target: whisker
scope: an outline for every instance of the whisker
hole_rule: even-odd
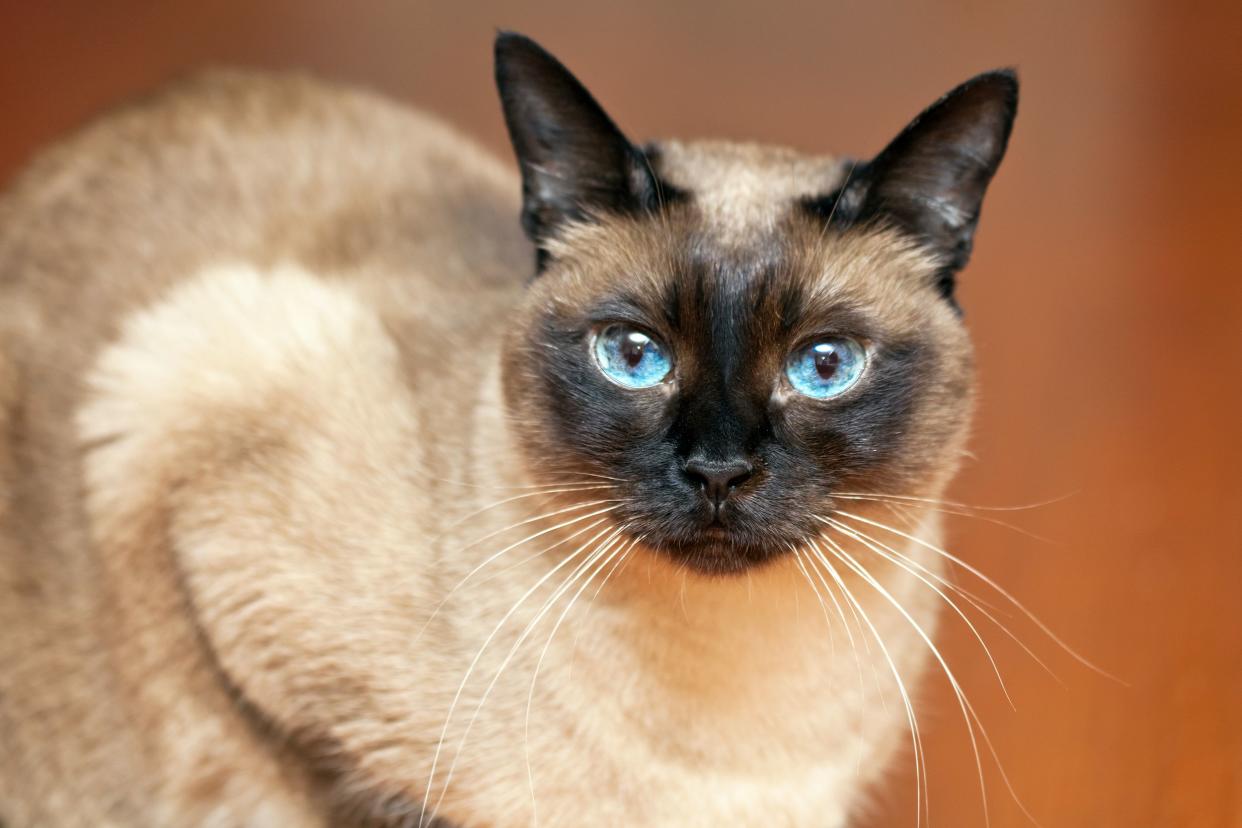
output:
[[[841,186],[838,191],[839,195],[833,204],[828,216],[824,221],[820,230],[819,241],[822,243],[828,232],[842,199],[845,197],[849,184],[859,165],[858,160],[851,160],[849,169]]]
[[[614,572],[618,570],[624,562],[628,560],[631,554],[638,545],[644,542],[646,535],[640,534],[635,536],[623,555],[615,562],[589,601],[583,622],[575,636],[572,653],[576,654],[583,627],[585,627],[585,621],[588,617],[596,599]],[[569,670],[572,671],[574,660],[571,656]]]
[[[863,630],[862,622],[857,611],[852,604],[848,603],[845,606],[850,609],[851,614],[857,627],[861,634]],[[833,599],[839,609],[841,604],[835,602],[835,594],[829,589],[827,581],[823,580],[823,576],[820,575],[821,582],[824,584],[826,592]],[[860,635],[863,639],[863,644],[864,652],[869,655],[871,653],[867,639]],[[817,544],[814,538],[807,540],[811,546],[822,553]],[[851,638],[851,646],[855,642]],[[847,624],[847,634],[849,629]]]
[[[959,594],[975,607],[989,616],[990,620],[1008,632],[1008,628],[1001,624],[992,614],[1000,614],[1008,618],[1013,616],[991,601],[985,599],[977,593],[946,577],[941,577],[941,582]],[[933,508],[914,507],[893,503],[884,503],[886,507],[896,520],[900,520],[908,531],[916,532],[922,524],[922,517],[925,511],[940,511]],[[1040,538],[1010,524],[1000,523],[1001,525],[1036,539]],[[875,542],[880,542],[872,536],[868,535]],[[950,574],[957,571],[953,569],[949,569]]]
[[[841,620],[855,661],[859,681],[860,693],[866,696],[865,681],[862,668],[862,662],[858,652],[858,647],[841,604],[837,599],[835,592],[819,570],[812,566],[812,570],[823,586],[823,592],[828,596]],[[877,675],[872,673],[883,704],[887,703]],[[863,631],[863,626],[851,604],[850,609],[862,637]],[[869,646],[864,636],[865,651],[869,653]],[[814,546],[814,539],[809,542]]]
[[[879,677],[879,671],[876,667],[873,659],[868,659],[872,674],[873,681],[883,709],[888,710],[888,696]],[[862,623],[857,611],[852,604],[847,602],[846,606],[854,619],[859,632],[859,636],[862,640],[864,653],[870,656],[871,652],[869,640],[865,633]],[[824,584],[825,590],[836,605],[835,593],[820,574],[820,578]],[[808,541],[822,556],[823,550],[819,549],[817,541],[813,538]],[[860,690],[864,684],[860,666],[859,670]],[[852,638],[850,646],[854,646]],[[849,629],[847,624],[847,635]]]
[[[530,719],[537,680],[544,660],[561,625],[575,604],[597,575],[604,570],[613,559],[618,559],[592,598],[598,595],[599,591],[620,562],[629,552],[637,541],[633,538],[628,544],[622,543],[596,566],[568,602],[553,626],[534,668],[529,689],[524,722],[524,750],[532,807],[531,825],[538,825],[535,783],[529,748]]]
[[[964,588],[932,570],[910,557],[857,528],[848,527],[838,521],[832,521],[831,524],[851,537],[858,535],[857,539],[866,545],[875,544],[881,547],[889,554],[920,570],[931,578],[960,596],[997,627],[1055,680],[1064,687],[1064,683],[1060,678],[1030,647],[994,614],[996,608]]]
[[[1031,611],[1010,593],[975,567],[958,557],[914,535],[876,521],[837,509],[834,513],[894,534],[916,543],[933,552],[942,556],[971,574],[993,589],[1019,610],[1047,636],[1073,658],[1090,669],[1124,686],[1130,685],[1091,662],[1068,645]]]
[[[588,613],[594,601],[598,596],[612,575],[629,556],[635,547],[645,539],[646,535],[639,535],[634,537],[622,556],[616,561],[592,596],[588,605]]]
[[[449,532],[470,520],[498,507],[521,500],[561,493],[573,493],[614,488],[608,484],[585,484],[581,486],[539,489],[511,496],[500,500],[478,509],[452,522],[440,532],[438,538],[441,538]]]
[[[831,657],[835,661],[836,657],[835,638],[832,631],[833,625],[828,614],[827,605],[819,588],[815,583],[808,568],[815,569],[815,574],[831,597],[850,644],[850,649],[854,659],[859,681],[860,699],[866,699],[866,687],[857,647],[854,644],[848,620],[820,571],[814,567],[810,561],[804,560],[803,549],[790,544],[789,548],[794,553],[794,561],[819,603],[829,635]],[[856,756],[855,769],[855,777],[861,776],[862,752]],[[884,693],[880,693],[882,703],[887,708]],[[835,690],[836,678],[834,674],[832,686]]]
[[[591,544],[608,532],[610,528],[606,527],[596,535],[580,546],[572,553],[549,570],[512,605],[489,634],[472,660],[452,700],[433,756],[422,807],[423,814],[427,814],[439,758],[454,712],[468,681],[491,642],[507,622],[523,603],[560,570],[578,557]],[[437,801],[437,809],[447,791],[451,778],[446,778],[443,789]]]
[[[982,521],[1011,531],[1050,546],[1055,542],[1030,530],[988,514],[979,514],[980,509],[1009,510],[1006,506],[938,506],[936,500],[922,497],[929,502],[925,504],[905,499],[900,499],[891,494],[882,496],[854,494],[836,494],[832,496],[841,500],[856,500],[863,503],[877,503],[885,505],[895,515],[903,515],[903,519],[908,523],[916,523],[909,517],[909,510],[930,511],[945,515],[952,515],[956,518],[968,518]],[[1030,506],[1013,506],[1013,509],[1033,509],[1041,503]]]
[[[437,811],[445,795],[466,742],[479,714],[503,673],[525,641],[554,604],[593,563],[611,546],[622,531],[622,527],[614,527],[601,544],[588,554],[553,592],[551,596],[543,603],[533,619],[528,623],[508,652],[497,669],[478,702],[460,738],[452,761],[446,773],[444,786],[435,807]],[[528,594],[514,606],[521,606]],[[595,541],[593,537],[583,548]]]
[[[617,506],[610,506],[559,523],[531,534],[505,547],[493,554],[477,565],[449,590],[444,594],[424,623],[413,640],[416,644],[428,627],[455,593],[482,569],[512,550],[530,541],[574,524],[615,510]],[[459,549],[457,553],[464,551],[483,540],[525,524],[562,514],[568,511],[611,501],[596,501],[591,504],[581,504],[525,520],[488,535]],[[542,551],[540,555],[565,543],[602,522],[602,518],[584,529],[579,530]]]
[[[986,788],[977,736],[981,738],[990,753],[1002,780],[1016,805],[1032,823],[1038,826],[1038,821],[1031,815],[1014,789],[984,725],[947,662],[928,634],[892,594],[860,563],[839,544],[824,535],[825,540],[840,560],[849,568],[861,577],[901,615],[923,641],[941,668],[953,689],[967,727],[975,758],[986,825],[990,825]]]
[[[896,664],[878,631],[859,602],[852,594],[839,573],[816,543],[814,547],[816,557],[823,568],[827,571],[846,599],[861,615],[880,649],[897,685],[902,700],[911,734],[916,771],[916,826],[921,825],[922,814],[926,812],[930,815],[930,805],[926,782],[927,776],[925,757],[921,736],[913,704]]]
[[[789,548],[794,555],[794,561],[801,574],[819,603],[829,635],[830,645],[830,656],[835,660],[836,653],[835,646],[835,637],[832,630],[833,625],[828,614],[827,604],[807,569],[803,560],[802,551],[790,543]],[[845,623],[844,614],[840,617],[844,626]]]
[[[578,479],[551,480],[535,484],[505,485],[481,483],[424,475],[420,475],[420,479],[431,482],[487,491],[522,491],[553,487],[587,485],[613,485],[602,483],[600,477],[594,477]],[[625,482],[618,479],[617,482]]]
[[[1061,502],[1073,497],[1075,493],[1069,493],[1035,503],[1010,506],[982,506],[947,500],[906,495],[866,492],[834,492],[831,496],[852,499],[880,499],[893,500],[950,507],[969,511],[1004,512],[1032,510]]]
[[[489,532],[481,537],[475,539],[456,549],[454,554],[460,554],[487,540],[491,539],[514,529],[552,517],[586,508],[591,508],[604,504],[622,502],[617,498],[605,498],[591,501],[575,503],[555,510],[523,519]]]
[[[984,638],[970,619],[961,609],[937,584],[920,573],[920,569],[928,572],[935,578],[940,579],[916,561],[889,551],[870,538],[830,518],[817,518],[823,522],[848,537],[861,543],[877,555],[899,567],[910,574],[935,592],[966,624],[984,651],[1010,708],[1016,710],[1014,703],[994,657]]]
[[[624,478],[588,472],[576,472],[574,473],[593,478],[617,482],[626,482]]]

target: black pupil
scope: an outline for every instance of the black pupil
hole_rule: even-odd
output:
[[[632,369],[637,367],[642,360],[645,349],[649,340],[645,335],[637,332],[629,332],[622,335],[620,346],[620,353],[627,366]]]
[[[824,380],[830,379],[834,376],[838,369],[840,361],[839,355],[836,349],[825,347],[820,347],[815,349],[815,366],[819,377]]]

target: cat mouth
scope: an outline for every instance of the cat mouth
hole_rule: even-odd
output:
[[[731,574],[740,573],[763,565],[784,554],[785,548],[779,544],[758,542],[747,534],[733,531],[722,525],[715,523],[696,531],[692,536],[660,539],[649,539],[647,544],[659,552],[688,567],[703,574]]]
[[[616,516],[617,521],[627,527],[628,533],[640,538],[643,546],[685,568],[704,574],[724,575],[744,572],[769,563],[801,544],[814,528],[783,518],[773,507],[762,511],[762,516],[756,514],[744,503],[731,501],[715,509],[701,499],[698,503],[686,504],[681,510],[669,510],[665,508],[645,509],[643,503],[627,503]]]

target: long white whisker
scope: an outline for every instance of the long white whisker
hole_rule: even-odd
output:
[[[976,730],[988,749],[1000,775],[1014,802],[1034,825],[1040,824],[1029,812],[1013,787],[985,728],[980,718],[967,698],[963,689],[941,653],[927,633],[893,595],[863,566],[840,545],[825,535],[824,540],[828,543],[839,559],[863,579],[901,614],[927,646],[952,686],[966,723],[975,758],[986,825],[990,825],[986,788]]]
[[[820,605],[826,627],[828,630],[830,642],[830,656],[835,660],[836,653],[835,648],[835,637],[832,632],[833,624],[828,614],[827,604],[807,569],[803,559],[802,551],[790,543],[789,548],[794,555],[794,562]],[[843,626],[846,622],[842,613],[841,617]]]
[[[1005,629],[990,613],[1001,614],[1011,618],[1009,613],[999,607],[994,603],[985,599],[975,592],[947,577],[939,577],[939,581],[989,616],[993,622]],[[901,521],[909,531],[917,531],[921,525],[926,511],[938,511],[933,508],[912,507],[894,503],[883,503],[894,518]],[[879,542],[875,537],[868,535],[875,542]],[[863,531],[854,526],[856,531]],[[950,569],[951,574],[957,571]]]
[[[927,777],[926,766],[921,736],[913,704],[895,662],[881,636],[861,605],[850,591],[841,576],[816,543],[814,550],[815,556],[823,568],[827,571],[846,599],[861,615],[876,641],[891,672],[897,685],[904,707],[911,735],[916,771],[916,826],[921,825],[922,814],[926,811],[930,815],[930,807],[926,781]]]
[[[515,485],[504,485],[480,483],[425,475],[420,475],[421,480],[483,491],[501,492],[508,491],[528,491],[555,487],[597,485],[613,485],[611,484],[602,484],[600,478],[595,478],[551,480],[540,483]]]
[[[864,632],[861,620],[857,611],[850,602],[845,605],[849,610],[860,633]],[[828,583],[823,578],[822,574],[818,575],[825,587],[825,591],[840,611],[841,605],[836,601],[834,592],[830,589]],[[865,636],[859,636],[863,638],[863,647],[865,653],[870,654],[870,650],[868,642]],[[807,541],[813,547],[817,547],[816,541],[812,538]],[[849,628],[847,624],[847,636],[849,633]],[[854,645],[852,637],[850,644]]]
[[[522,604],[561,569],[577,558],[591,543],[608,532],[610,528],[606,527],[596,535],[583,544],[553,567],[522,595],[504,615],[486,638],[471,662],[452,700],[433,756],[422,807],[422,814],[427,815],[431,791],[434,786],[435,775],[440,754],[457,705],[470,678],[490,643]],[[446,778],[444,788],[437,801],[437,809],[447,791],[450,780]]]
[[[640,534],[635,536],[623,555],[614,563],[598,587],[588,603],[587,609],[583,616],[584,620],[588,617],[596,599],[613,574],[630,556],[634,549],[645,540],[646,535]],[[573,651],[576,655],[582,630],[581,626],[574,638]],[[574,660],[571,656],[569,670],[572,671]]]
[[[818,568],[811,567],[813,572],[823,586],[823,591],[832,603],[838,615],[841,619],[855,662],[858,676],[861,695],[866,696],[865,681],[857,644],[852,632],[841,603],[837,600],[835,592],[831,587]],[[882,704],[887,704],[886,697],[880,685],[878,677],[873,668],[873,675]],[[859,629],[860,637],[863,633],[862,623],[852,605],[848,605]],[[814,540],[810,540],[811,545],[814,546]]]
[[[808,567],[815,570],[815,576],[822,583],[832,599],[843,627],[846,630],[851,652],[854,658],[859,680],[860,698],[866,699],[866,689],[857,648],[854,644],[845,615],[823,576],[810,561],[804,560],[804,550],[790,543],[789,548],[793,554],[795,563],[821,607],[825,623],[829,633],[830,647],[830,655],[835,663],[836,658],[835,637],[832,631],[833,624],[828,614],[827,604]],[[855,771],[856,777],[861,774],[862,755],[860,751],[856,758]],[[835,689],[835,675],[832,684]],[[881,692],[881,700],[884,701],[884,696]]]
[[[880,699],[883,709],[888,710],[888,696],[879,677],[879,671],[876,666],[873,659],[868,659],[877,693]],[[863,649],[867,656],[871,654],[870,645],[857,610],[851,602],[846,604],[858,628],[859,636],[863,642]],[[836,600],[834,592],[820,574],[820,579],[824,584],[825,589],[833,603],[840,606]],[[823,556],[823,550],[819,548],[816,541],[813,537],[807,542]],[[860,688],[862,682],[861,665],[859,669],[860,677]]]
[[[595,473],[587,472],[580,472],[582,471],[574,473],[584,476],[599,479],[617,482],[626,482],[623,478]]]
[[[992,579],[964,560],[914,535],[867,518],[837,509],[835,514],[887,531],[916,543],[956,564],[989,586],[1006,599],[1029,619],[1046,635],[1076,660],[1096,672],[1125,686],[1129,685],[1091,662],[1068,645],[1031,611],[1016,598]]]
[[[1040,508],[1064,501],[1073,496],[1073,493],[1063,495],[1029,504],[1024,504],[1013,506],[982,506],[947,500],[906,495],[883,493],[861,492],[834,492],[831,496],[849,499],[881,499],[901,501],[950,507],[969,511],[1000,512],[1025,511]]]
[[[417,642],[448,601],[475,575],[493,562],[514,549],[530,541],[574,524],[615,510],[617,506],[610,506],[562,522],[531,534],[506,546],[477,565],[443,595],[426,620],[413,640]],[[525,520],[496,531],[458,550],[458,554],[486,539],[526,524],[562,514],[573,510],[615,501],[609,500],[599,500],[566,508]],[[532,557],[536,557],[569,541],[598,524],[601,520],[579,530]]]
[[[606,498],[576,503],[545,513],[523,519],[494,530],[469,542],[465,545],[457,549],[455,554],[463,552],[485,541],[503,534],[514,529],[552,517],[585,508],[590,508],[607,503],[615,503],[622,502],[617,498]]]
[[[613,542],[622,531],[622,527],[614,527],[602,542],[602,549],[598,546],[588,554],[553,592],[536,613],[534,617],[525,627],[506,655],[482,694],[460,738],[452,761],[446,773],[444,785],[434,810],[438,809],[452,779],[456,765],[464,749],[468,737],[479,714],[503,673],[522,645],[553,605]],[[593,537],[583,548],[595,541]],[[523,596],[520,604],[529,596]]]
[[[612,566],[593,594],[588,605],[588,614],[595,600],[613,574],[628,557],[635,547],[645,539],[646,535],[639,535],[634,537],[629,545],[621,556]]]
[[[557,632],[574,605],[599,573],[603,571],[615,557],[619,563],[634,545],[636,541],[632,540],[627,544],[620,544],[602,560],[597,556],[598,564],[570,599],[555,622],[533,670],[529,689],[524,722],[524,752],[531,799],[532,814],[531,825],[537,827],[537,802],[534,777],[529,748],[530,718],[537,681],[543,662],[552,644]],[[603,581],[599,586],[602,590]]]
[[[943,505],[935,505],[942,502],[927,498],[913,498],[891,495],[862,495],[834,494],[835,499],[884,504],[896,513],[897,509],[917,509],[921,511],[929,511],[952,516],[965,517],[999,526],[1044,544],[1055,545],[1052,540],[1012,523],[995,517],[989,514],[980,514],[981,511],[1011,511],[1010,507],[977,507],[953,504]],[[1012,509],[1025,508],[1035,508],[1044,504],[1034,504],[1028,507],[1012,507]]]
[[[857,534],[859,540],[869,546],[874,543],[894,557],[920,570],[933,579],[960,596],[990,621],[1018,646],[1056,681],[1064,686],[1064,682],[1055,673],[1026,643],[995,616],[992,606],[964,588],[879,540],[857,528],[848,527],[838,521],[830,521],[832,525],[852,537]]]
[[[880,544],[870,538],[835,520],[819,517],[820,521],[862,544],[883,559],[887,560],[910,574],[935,592],[966,624],[984,651],[1010,708],[1016,710],[1014,703],[994,657],[985,640],[973,622],[951,598],[934,582],[922,574],[918,569],[928,570],[916,561],[908,559]],[[934,573],[930,574],[939,579]]]
[[[501,506],[520,500],[563,493],[572,493],[615,488],[609,484],[590,484],[574,487],[567,487],[540,489],[510,496],[473,511],[449,524],[440,533],[441,537],[472,519]]]

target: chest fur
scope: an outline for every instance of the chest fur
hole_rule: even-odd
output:
[[[614,824],[629,821],[652,825],[842,825],[870,781],[887,769],[907,725],[895,669],[907,687],[916,680],[926,656],[920,639],[885,601],[843,578],[859,604],[828,598],[822,582],[809,583],[792,564],[732,582],[684,582],[641,558],[615,574],[603,590],[592,584],[572,607],[549,613],[503,669],[485,700],[467,689],[466,726],[451,726],[445,753],[456,757],[452,786],[440,805],[449,816],[514,815],[512,825],[537,817],[541,825]],[[894,578],[885,585],[927,632],[934,626],[934,608],[920,599],[912,584]]]

